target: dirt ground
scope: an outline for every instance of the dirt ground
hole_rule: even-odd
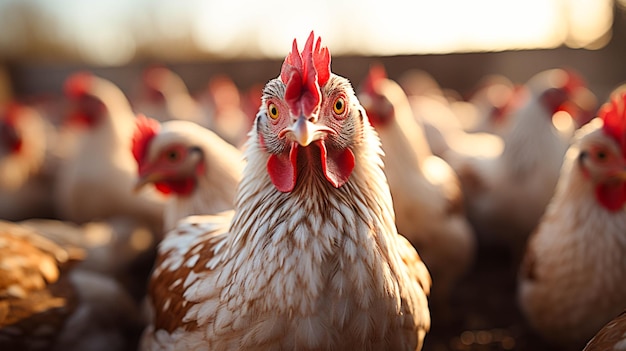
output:
[[[425,340],[423,351],[498,351],[502,350],[529,351],[564,351],[546,342],[527,325],[517,305],[515,295],[515,269],[509,256],[494,250],[482,249],[478,254],[477,260],[473,268],[457,288],[450,304],[450,319],[445,322],[439,321],[434,313],[431,329]]]

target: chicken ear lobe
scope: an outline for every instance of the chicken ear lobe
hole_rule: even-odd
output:
[[[277,189],[282,192],[290,192],[294,189],[297,177],[297,170],[296,166],[297,162],[297,155],[298,147],[293,144],[289,153],[271,154],[268,160],[267,165],[268,173],[272,182]]]
[[[349,148],[341,149],[327,149],[324,142],[321,140],[317,142],[320,149],[321,157],[321,162],[324,174],[326,178],[334,187],[338,188],[347,182],[353,170],[355,163],[355,157],[353,153]]]

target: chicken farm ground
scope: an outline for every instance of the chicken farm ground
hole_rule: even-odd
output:
[[[504,350],[527,351],[565,351],[548,343],[535,333],[525,321],[516,302],[516,284],[515,277],[516,269],[509,255],[502,250],[490,249],[481,249],[478,253],[476,261],[472,269],[459,284],[452,297],[448,314],[452,316],[444,322],[433,316],[431,330],[426,336],[423,351],[497,351]]]

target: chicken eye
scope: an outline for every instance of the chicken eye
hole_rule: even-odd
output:
[[[279,116],[279,112],[277,107],[274,103],[270,103],[268,106],[268,113],[271,119],[276,120]]]
[[[180,153],[176,150],[169,150],[165,155],[167,159],[168,160],[172,162],[178,161],[180,157]]]
[[[333,105],[333,110],[336,114],[341,115],[345,110],[345,102],[343,98],[342,97],[338,97],[335,101]]]

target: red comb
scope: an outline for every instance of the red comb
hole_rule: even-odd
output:
[[[599,117],[603,120],[603,129],[605,133],[616,141],[621,146],[622,154],[626,159],[626,105],[625,107],[626,99],[626,93],[621,94],[612,96],[611,101],[604,104],[600,109],[598,113]]]
[[[157,121],[142,114],[138,114],[135,121],[136,127],[132,139],[132,153],[139,166],[142,163],[148,148],[150,142],[158,133],[160,129],[160,123]]]
[[[321,102],[321,96],[320,87],[324,86],[330,77],[330,54],[326,47],[321,48],[321,38],[318,37],[315,47],[313,47],[314,35],[313,30],[309,36],[302,52],[298,52],[297,41],[294,39],[291,53],[286,57],[282,67],[280,77],[282,82],[286,84],[285,99],[293,115],[298,116],[302,114],[309,116],[317,110]]]
[[[93,75],[88,72],[77,72],[68,77],[65,82],[64,87],[64,91],[67,96],[71,98],[77,98],[87,93],[90,89],[93,79]]]
[[[382,80],[387,79],[387,74],[385,69],[382,64],[374,64],[370,66],[368,74],[363,83],[363,88],[366,93],[374,94],[376,90],[375,89],[376,85],[380,83]]]

